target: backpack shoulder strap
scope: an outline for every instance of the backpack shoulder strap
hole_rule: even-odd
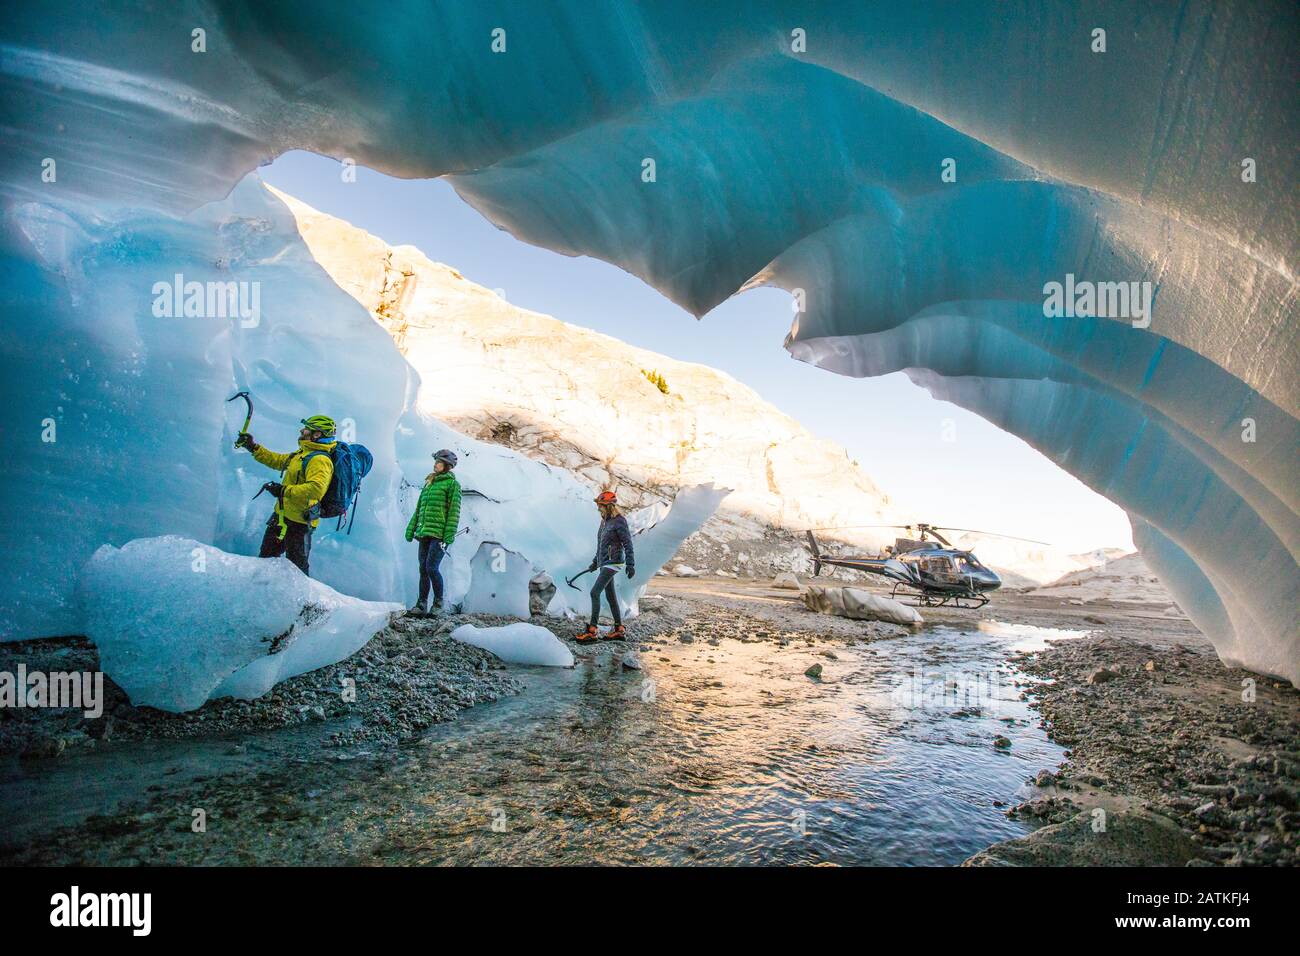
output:
[[[306,481],[306,471],[308,463],[312,458],[319,456],[324,456],[329,457],[332,466],[334,466],[333,471],[337,471],[333,454],[320,450],[312,450],[302,456],[300,474],[302,479]],[[333,473],[330,480],[333,484]]]

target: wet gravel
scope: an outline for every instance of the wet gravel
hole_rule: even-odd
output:
[[[81,711],[51,708],[0,710],[0,755],[13,754],[29,759],[63,757],[125,741],[233,736],[309,723],[355,718],[325,741],[325,745],[344,746],[366,741],[381,745],[399,742],[474,705],[519,693],[523,686],[507,673],[501,661],[487,651],[449,639],[447,632],[460,623],[491,625],[503,621],[485,615],[462,615],[440,620],[396,619],[348,660],[287,680],[259,699],[248,701],[229,698],[209,702],[195,711],[178,714],[131,705],[124,692],[106,677],[104,681],[104,713],[98,718],[86,718]],[[99,665],[95,647],[81,638],[0,645],[0,670],[14,671],[20,661],[30,670],[95,671]]]
[[[1175,822],[1196,847],[1192,864],[1296,866],[1300,853],[1300,693],[1285,682],[1223,666],[1212,653],[1175,644],[1162,647],[1101,635],[1053,644],[1047,651],[1024,655],[1016,663],[1025,672],[1045,681],[1026,690],[1050,737],[1067,748],[1068,759],[1058,774],[1040,774],[1036,780],[1042,796],[1013,808],[1008,815],[1040,824],[1059,824],[1097,806],[1116,812],[1152,812]]]
[[[1224,667],[1187,622],[1154,620],[1131,608],[1058,609],[1007,596],[996,610],[999,618],[1056,627],[1091,627],[1094,633],[1014,658],[1015,667],[1035,680],[1023,689],[1050,737],[1068,750],[1060,769],[1037,774],[1035,796],[1007,811],[1009,817],[1041,827],[1037,835],[1072,828],[1084,833],[1059,844],[1041,840],[1018,859],[1040,864],[1081,862],[1076,847],[1089,842],[1082,815],[1104,808],[1116,822],[1112,832],[1125,833],[1122,819],[1134,820],[1135,841],[1170,820],[1180,832],[1151,844],[1168,857],[1139,858],[1144,863],[1295,866],[1300,856],[1300,693],[1281,681]],[[488,615],[459,615],[438,619],[396,619],[349,660],[288,680],[257,701],[217,700],[188,715],[132,707],[121,690],[105,679],[105,716],[89,721],[78,711],[0,709],[0,756],[21,756],[34,773],[40,760],[61,760],[128,741],[211,738],[241,749],[241,737],[257,732],[322,722],[319,745],[342,752],[358,744],[372,751],[399,745],[472,706],[520,693],[522,686],[491,653],[448,639],[449,630],[463,622],[487,626],[509,622]],[[776,591],[750,591],[724,582],[697,581],[646,597],[625,644],[575,645],[573,623],[534,616],[585,659],[628,658],[635,662],[666,644],[768,641],[793,651],[815,647],[833,662],[835,644],[884,642],[912,632],[894,625],[852,621],[812,614]],[[67,832],[68,842],[60,852],[47,845],[48,858],[62,860],[99,827],[102,858],[80,857],[88,862],[154,861],[150,848],[172,824],[151,828],[149,808],[94,818]],[[0,669],[96,670],[97,654],[83,638],[0,644]],[[266,794],[253,807],[237,776],[230,784],[204,783],[206,798],[241,819],[301,827],[306,841],[314,820],[278,818],[303,812]],[[996,862],[1012,862],[1030,836],[985,851]],[[252,846],[231,848],[226,862],[253,862],[263,855]],[[30,849],[10,859],[36,863],[47,857]],[[113,827],[139,828],[139,835],[117,834]],[[267,794],[281,783],[268,778]]]

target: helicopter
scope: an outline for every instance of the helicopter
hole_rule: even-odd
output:
[[[899,593],[916,598],[913,606],[937,607],[944,606],[966,609],[978,609],[989,603],[988,593],[997,589],[1003,584],[998,574],[982,564],[971,551],[957,548],[941,535],[941,531],[987,534],[1038,544],[1047,543],[986,532],[919,523],[907,525],[872,525],[855,527],[878,527],[899,528],[918,533],[918,538],[896,538],[894,546],[878,557],[854,556],[828,556],[822,553],[813,532],[817,530],[848,530],[828,528],[811,529],[806,532],[815,575],[819,575],[823,564],[881,575],[894,583],[890,597],[897,597]]]

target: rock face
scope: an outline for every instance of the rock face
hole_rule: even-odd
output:
[[[633,508],[655,504],[696,481],[711,481],[733,489],[718,513],[678,551],[684,563],[700,571],[765,577],[785,571],[812,571],[799,529],[888,524],[913,518],[895,513],[887,495],[833,442],[822,440],[725,373],[631,346],[614,338],[518,307],[409,245],[390,247],[381,239],[273,189],[287,205],[312,255],[338,285],[368,310],[422,376],[420,406],[458,430],[574,472],[594,488],[614,487]],[[1008,587],[1033,587],[1105,561],[1104,552],[1076,555],[993,537],[968,535],[953,540],[962,547],[978,547],[981,558],[1001,573]],[[894,539],[890,529],[864,529],[831,535],[871,551]],[[854,573],[827,567],[825,577],[856,580]]]
[[[767,576],[782,570],[806,570],[810,562],[792,530],[897,522],[888,499],[838,445],[818,438],[730,376],[706,366],[679,361],[514,305],[409,246],[389,247],[380,239],[280,192],[314,258],[340,287],[370,311],[422,377],[421,405],[430,413],[469,435],[511,447],[529,456],[572,471],[595,488],[615,487],[621,499],[636,509],[669,498],[682,486],[708,480],[733,489],[720,511],[678,552],[687,564],[700,569]],[[871,547],[893,539],[888,529],[858,540]]]

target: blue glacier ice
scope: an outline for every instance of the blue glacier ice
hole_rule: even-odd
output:
[[[419,379],[380,326],[315,264],[283,204],[252,173],[225,199],[183,217],[128,208],[102,212],[21,202],[8,209],[8,225],[30,245],[30,259],[5,258],[12,277],[5,341],[7,428],[33,422],[35,438],[2,474],[7,501],[21,502],[2,533],[6,554],[20,555],[4,591],[1,639],[85,632],[100,646],[102,665],[136,703],[184,711],[218,696],[255,697],[285,678],[349,657],[399,608],[416,598],[415,549],[402,535],[436,448],[455,448],[464,496],[461,531],[443,564],[448,601],[470,610],[528,615],[528,580],[538,571],[570,577],[589,563],[598,521],[590,489],[569,474],[495,445],[470,439],[418,410]],[[367,443],[375,457],[348,534],[325,520],[314,537],[311,582],[285,563],[236,557],[256,554],[270,505],[255,492],[275,474],[232,447],[245,407],[224,400],[239,388],[255,397],[253,429],[268,448],[293,448],[302,415],[325,408],[339,420],[341,437]],[[725,489],[685,488],[658,522],[640,535],[649,574],[713,513]],[[229,304],[225,315],[183,315],[187,288],[221,282],[258,289],[245,310]],[[267,655],[264,639],[281,633],[305,613],[312,621],[283,653]],[[586,596],[565,590],[554,610],[584,609]],[[192,571],[190,552],[198,547],[207,558],[203,574]]]
[[[480,628],[469,624],[461,625],[450,632],[449,638],[488,650],[506,662],[534,666],[572,667],[574,663],[573,653],[550,630],[527,622],[518,622],[502,626]]]
[[[210,699],[222,697],[257,698],[284,679],[345,659],[365,644],[403,605],[359,600],[302,575],[286,558],[268,560],[229,554],[185,537],[169,535],[130,541],[122,547],[103,546],[92,555],[78,581],[78,598],[84,606],[85,634],[98,646],[100,665],[136,705],[177,712],[193,710]]]
[[[67,1],[8,11],[0,33],[3,168],[4,428],[24,449],[0,464],[0,482],[17,518],[0,535],[15,560],[1,608],[19,636],[65,628],[69,557],[115,539],[173,533],[244,551],[256,520],[235,494],[256,486],[230,455],[220,392],[238,383],[267,393],[267,421],[288,427],[311,388],[282,357],[298,349],[331,375],[365,376],[374,389],[356,397],[358,434],[400,465],[374,479],[371,529],[350,545],[373,559],[366,579],[343,582],[345,552],[321,554],[327,581],[363,598],[396,594],[399,543],[379,532],[439,431],[407,410],[413,384],[356,313],[346,317],[285,223],[246,174],[288,149],[303,148],[405,177],[445,176],[485,216],[527,242],[616,263],[699,315],[751,283],[789,288],[801,307],[785,346],[798,359],[858,377],[903,370],[938,397],[970,408],[1031,444],[1129,512],[1140,549],[1226,661],[1300,681],[1300,495],[1296,251],[1298,12],[1293,3],[1135,4],[1104,0],[862,2],[395,2],[383,7],[338,3],[176,3],[95,13]],[[179,272],[198,280],[260,278],[267,334],[232,323],[196,334],[196,320],[144,323],[151,284]],[[1045,316],[1044,288],[1069,276],[1081,283],[1150,283],[1150,315]],[[119,508],[86,491],[90,480],[117,496],[128,488],[150,507]],[[58,443],[38,443],[45,419],[58,422]]]

